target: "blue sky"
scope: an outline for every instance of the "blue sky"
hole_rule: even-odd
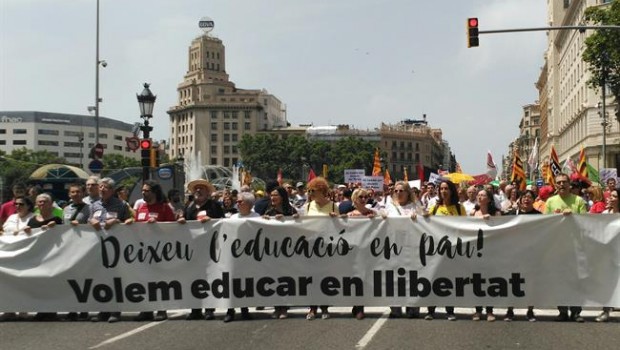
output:
[[[540,73],[546,42],[545,32],[480,35],[480,48],[466,49],[465,18],[478,16],[481,30],[546,26],[546,0],[456,0],[434,1],[404,0],[172,0],[100,0],[100,58],[109,62],[100,72],[101,115],[133,123],[140,121],[136,95],[148,81],[157,97],[154,115],[154,137],[167,140],[169,127],[168,109],[176,104],[176,89],[187,69],[187,49],[192,39],[201,35],[197,20],[206,15],[216,21],[213,35],[222,39],[226,47],[227,72],[238,88],[265,88],[287,105],[289,121],[293,124],[310,123],[317,125],[350,124],[357,128],[373,129],[383,122],[394,123],[407,118],[418,119],[425,113],[431,125],[442,129],[464,171],[473,174],[485,171],[487,149],[491,151],[498,165],[509,143],[516,137],[523,106],[534,102],[538,95],[534,85]],[[95,99],[95,0],[0,0],[0,110],[32,110],[84,114]]]

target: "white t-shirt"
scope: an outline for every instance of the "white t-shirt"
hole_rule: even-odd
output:
[[[253,211],[246,215],[241,215],[240,213],[236,213],[230,216],[230,218],[239,219],[252,218],[261,217],[261,215]]]
[[[23,218],[20,217],[18,213],[14,213],[7,218],[3,225],[3,230],[5,235],[13,235],[17,232],[17,235],[27,235],[22,229],[27,226],[28,221],[34,216],[34,213],[30,213]]]
[[[391,217],[404,216],[411,216],[414,212],[417,214],[422,214],[423,212],[422,206],[420,204],[413,202],[408,203],[403,206],[400,205],[395,202],[390,202],[386,207],[387,216]]]

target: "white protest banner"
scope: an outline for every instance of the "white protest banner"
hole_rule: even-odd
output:
[[[421,180],[412,180],[408,182],[410,188],[416,188],[421,189]]]
[[[479,305],[552,307],[558,305],[620,307],[620,222],[617,215],[588,215],[529,215],[483,219],[467,217],[393,218],[350,218],[308,217],[288,220],[232,219],[212,220],[205,224],[194,222],[183,225],[175,223],[116,225],[108,231],[96,231],[89,226],[59,226],[29,237],[0,236],[0,311],[130,311],[271,305],[330,305],[339,306],[438,305],[471,306]]]
[[[362,180],[362,187],[363,187],[367,189],[371,189],[377,191],[383,191],[383,186],[384,178],[381,176],[364,176]]]
[[[438,174],[431,172],[429,176],[429,178],[428,182],[429,182],[437,184],[441,181],[441,178]]]
[[[344,182],[347,183],[360,183],[365,175],[365,173],[364,169],[345,169],[344,172]]]

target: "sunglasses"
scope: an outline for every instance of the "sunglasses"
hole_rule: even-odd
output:
[[[395,193],[407,192],[404,190],[400,189],[398,190],[394,190]]]
[[[366,195],[361,195],[357,197],[360,199],[367,199],[370,197]]]
[[[25,205],[25,203],[15,203],[15,206],[21,206]]]

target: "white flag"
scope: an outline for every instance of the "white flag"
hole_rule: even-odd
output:
[[[534,146],[527,161],[529,166],[529,171],[531,172],[537,168],[538,162],[538,137],[537,139],[536,137]]]

